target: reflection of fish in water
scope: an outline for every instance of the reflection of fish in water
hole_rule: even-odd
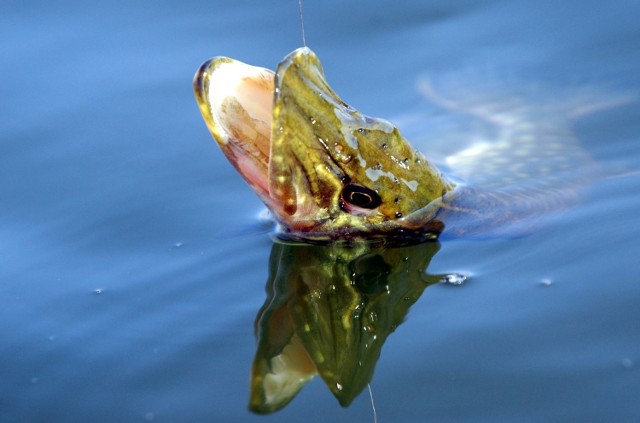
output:
[[[280,63],[276,73],[225,58],[212,59],[201,66],[194,81],[195,92],[204,119],[223,152],[272,212],[285,237],[318,242],[340,239],[383,239],[389,243],[410,243],[437,238],[446,226],[446,236],[471,236],[529,230],[547,213],[574,203],[591,167],[591,160],[578,146],[569,129],[569,111],[564,107],[549,107],[534,111],[517,104],[492,105],[467,101],[457,104],[434,98],[449,109],[460,108],[492,128],[493,140],[465,140],[465,148],[449,156],[443,163],[450,169],[451,178],[446,177],[401,136],[397,128],[387,121],[364,116],[342,101],[327,84],[320,62],[313,52],[306,47],[295,50]]]
[[[428,275],[426,269],[432,257],[439,249],[439,243],[427,243],[397,248],[377,247],[367,242],[354,245],[310,245],[276,242],[272,247],[267,285],[267,298],[256,320],[258,347],[253,365],[251,381],[250,410],[260,413],[270,413],[285,407],[309,380],[319,374],[341,405],[348,406],[370,381],[382,347],[386,339],[403,321],[409,309],[428,286],[443,279],[443,275]]]

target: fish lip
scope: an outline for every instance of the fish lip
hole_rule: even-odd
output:
[[[199,105],[204,101],[204,94],[207,89],[209,81],[209,75],[208,71],[211,67],[211,65],[217,58],[211,58],[202,63],[199,67],[194,76],[193,81],[193,85],[194,93]]]
[[[227,58],[221,57],[215,57],[205,61],[200,65],[193,78],[193,88],[197,103],[207,126],[216,141],[220,144],[224,135],[222,130],[218,127],[216,119],[214,119],[214,114],[208,99],[209,95],[211,76],[220,65]]]
[[[216,59],[212,58],[202,63],[196,72],[194,76],[193,82],[193,86],[194,92],[199,103],[204,100],[203,95],[205,91],[208,84],[208,77],[207,70],[211,67],[211,63]]]
[[[212,58],[202,63],[196,72],[193,79],[193,88],[197,103],[207,125],[212,133],[210,122],[212,122],[212,114],[210,108],[203,106],[207,104],[206,97],[209,88],[210,76],[211,73],[208,71],[212,68],[212,64],[219,58]]]

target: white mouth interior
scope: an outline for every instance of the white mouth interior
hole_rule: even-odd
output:
[[[252,66],[236,61],[231,61],[218,64],[210,76],[209,90],[206,94],[213,120],[222,128],[227,138],[223,141],[228,143],[230,134],[241,134],[241,143],[252,142],[268,157],[269,147],[256,142],[261,138],[270,139],[274,83],[274,73],[268,69]]]

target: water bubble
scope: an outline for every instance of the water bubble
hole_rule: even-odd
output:
[[[461,285],[467,281],[468,277],[469,276],[461,273],[452,273],[454,274],[449,274],[444,276],[440,281],[442,283],[448,285],[458,286]]]

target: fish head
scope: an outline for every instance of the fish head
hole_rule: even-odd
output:
[[[279,65],[275,73],[227,58],[212,59],[201,66],[194,80],[194,86],[200,109],[210,130],[223,152],[271,211],[285,233],[295,238],[314,240],[356,237],[386,236],[398,232],[423,232],[437,235],[442,228],[440,222],[417,227],[414,221],[406,217],[423,210],[454,187],[448,180],[402,137],[397,127],[385,120],[363,115],[340,99],[327,83],[319,58],[308,48],[304,47],[293,51]]]

